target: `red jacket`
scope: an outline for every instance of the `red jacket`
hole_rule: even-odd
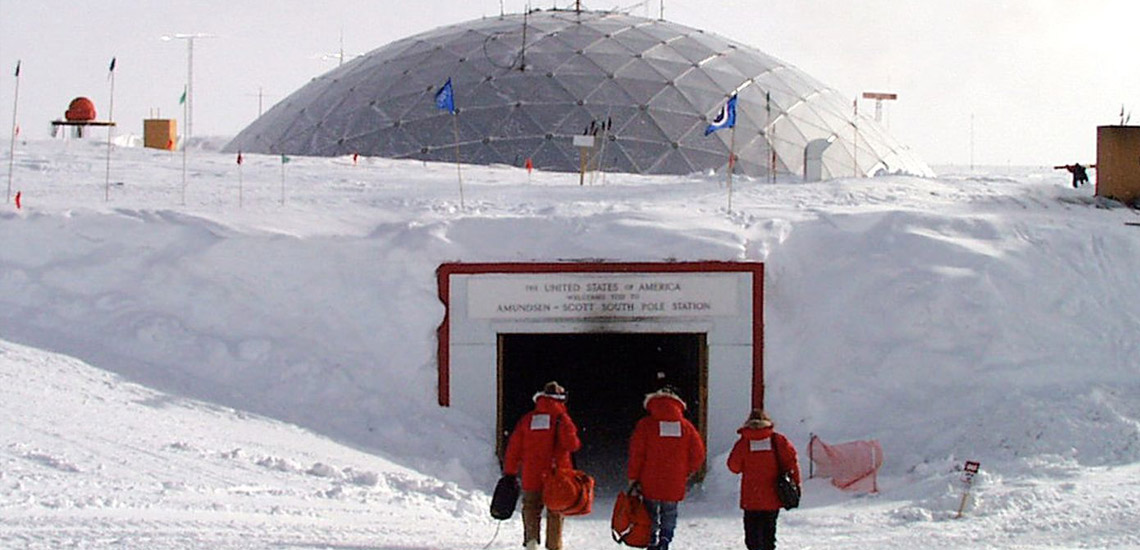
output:
[[[520,419],[510,436],[504,459],[503,472],[507,475],[518,475],[521,469],[521,488],[526,491],[540,491],[543,486],[543,476],[556,467],[572,468],[571,453],[577,451],[581,445],[575,425],[568,414],[564,403],[552,398],[540,396],[536,401],[535,408]],[[555,442],[555,430],[559,439]]]
[[[627,473],[628,479],[639,481],[644,498],[652,500],[678,502],[684,499],[687,479],[701,468],[705,459],[705,448],[700,434],[694,425],[682,416],[686,405],[679,397],[658,393],[650,396],[644,405],[650,414],[637,422],[631,440]]]
[[[740,438],[735,444],[727,460],[728,469],[735,473],[742,473],[740,507],[749,511],[776,511],[783,508],[775,490],[776,480],[779,472],[776,457],[778,451],[780,464],[787,470],[791,470],[792,476],[798,486],[801,482],[796,449],[783,435],[774,432],[771,426],[760,427],[757,423],[751,422],[738,430]]]

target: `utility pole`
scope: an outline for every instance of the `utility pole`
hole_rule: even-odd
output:
[[[162,41],[182,40],[186,40],[187,44],[187,73],[186,96],[186,122],[185,139],[188,142],[192,135],[193,97],[193,53],[194,41],[199,38],[210,38],[214,36],[202,33],[191,33],[189,34],[182,34],[166,35],[161,37]]]
[[[263,101],[264,97],[267,97],[264,93],[262,86],[258,86],[258,90],[256,94],[244,94],[248,96],[253,96],[257,97],[258,108],[257,115],[259,119],[263,113]],[[272,98],[273,96],[267,96]]]
[[[896,93],[863,92],[862,97],[865,99],[871,99],[875,100],[875,122],[882,123],[883,115],[883,101],[891,101],[899,99]]]

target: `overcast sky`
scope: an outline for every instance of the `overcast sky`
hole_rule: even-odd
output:
[[[853,99],[865,91],[892,91],[900,98],[885,107],[886,122],[894,134],[930,164],[1046,165],[1095,160],[1096,125],[1118,124],[1122,105],[1140,119],[1140,1],[1123,0],[665,0],[664,18],[743,42],[786,61]],[[233,136],[257,116],[260,89],[266,110],[312,78],[334,68],[342,34],[347,54],[365,53],[402,37],[475,18],[522,11],[526,3],[518,0],[373,0],[0,0],[0,132],[10,132],[17,59],[22,61],[18,118],[24,137],[47,138],[51,120],[61,118],[71,98],[82,95],[94,99],[101,118],[106,118],[110,88],[107,72],[111,57],[117,57],[114,115],[122,132],[142,134],[142,119],[152,115],[181,118],[180,96],[187,77],[187,42],[159,39],[174,33],[206,33],[214,36],[194,42],[194,136]],[[633,14],[657,18],[661,0],[638,5],[632,0],[583,3],[589,9],[626,9]],[[532,8],[570,7],[570,0],[530,0]],[[875,104],[863,99],[860,112],[871,115]]]

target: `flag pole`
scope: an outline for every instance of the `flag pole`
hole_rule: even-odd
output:
[[[452,113],[455,139],[455,149],[458,181],[461,206],[461,209],[465,209],[462,179],[460,157],[458,118],[458,111]]]
[[[11,202],[12,192],[11,194],[14,162],[14,152],[17,130],[17,115],[19,92],[21,61],[18,60],[15,71],[15,90],[13,112],[11,138],[9,156],[9,169],[7,187],[7,200]]]
[[[727,179],[728,195],[728,211],[731,212],[732,208],[732,179],[735,156],[734,150],[735,144],[735,123],[730,130],[730,145],[728,161]]]
[[[766,120],[765,131],[769,152],[768,156],[769,172],[769,182],[775,183],[775,164],[776,154],[774,149],[773,128],[771,118],[771,110],[770,91],[766,93]]]
[[[285,154],[281,154],[281,175],[280,198],[280,204],[283,206],[285,203],[285,166],[288,162],[288,158]]]
[[[455,144],[455,154],[456,160],[457,176],[459,187],[460,202],[461,210],[465,208],[463,192],[461,164],[460,159],[460,149],[458,119],[458,111],[456,108],[454,98],[454,92],[451,77],[446,82],[434,95],[435,104],[438,109],[447,110],[453,117],[453,125]]]
[[[604,155],[609,134],[609,129],[612,125],[612,118],[608,110],[606,120],[600,124],[600,142],[597,148],[597,152],[594,156],[594,168],[591,174],[591,185],[597,179],[599,172],[601,175],[601,183],[605,185]]]
[[[237,158],[239,181],[239,209],[242,208],[243,202],[243,159],[241,151],[239,150]]]
[[[112,146],[112,136],[114,128],[113,120],[115,73],[116,58],[112,58],[109,71],[110,87],[110,95],[108,115],[108,121],[112,123],[108,126],[107,139],[106,169],[105,176],[105,202],[109,200],[110,176],[110,170]]]
[[[859,178],[858,159],[858,120],[857,121],[858,113],[858,99],[857,97],[853,103],[854,107],[853,126],[853,177]]]
[[[189,130],[188,125],[188,101],[183,100],[183,105],[184,125],[182,137],[182,175],[181,198],[181,203],[184,207],[186,204],[187,172],[187,158],[188,134]],[[187,97],[188,87],[184,87],[183,99]]]
[[[771,130],[770,147],[771,182],[776,184],[777,178],[777,153],[775,150],[774,145],[776,134],[774,125]]]

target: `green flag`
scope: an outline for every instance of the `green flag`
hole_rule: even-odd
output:
[[[281,160],[282,164],[286,164],[290,162],[291,160],[292,159],[284,154],[281,154]]]
[[[187,90],[184,86],[184,90],[179,100],[179,104],[181,105],[185,104],[187,97]]]

